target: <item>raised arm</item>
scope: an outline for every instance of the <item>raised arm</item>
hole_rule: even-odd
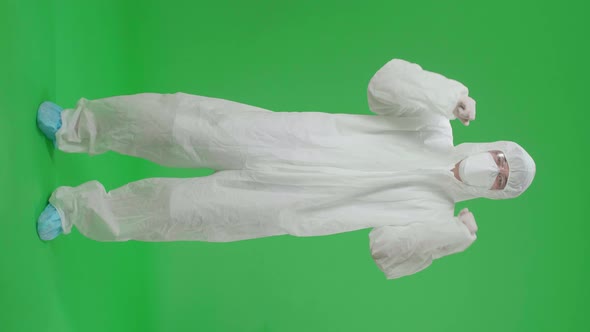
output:
[[[403,117],[416,116],[442,115],[450,120],[456,119],[460,114],[461,118],[466,117],[467,121],[475,119],[475,102],[468,96],[469,92],[467,87],[455,80],[447,78],[443,75],[425,70],[417,64],[400,59],[392,59],[379,69],[370,80],[367,91],[369,108],[378,115],[390,115]]]
[[[458,216],[435,224],[416,223],[405,226],[383,226],[374,228],[369,234],[371,255],[374,260],[387,279],[394,279],[416,273],[430,266],[434,259],[464,251],[475,241],[477,228],[473,215],[464,209]]]

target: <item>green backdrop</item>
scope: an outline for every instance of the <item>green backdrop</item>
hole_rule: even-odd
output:
[[[241,1],[1,0],[0,5],[0,65],[1,147],[0,330],[7,331],[405,331],[587,331],[589,322],[588,191],[587,86],[588,69],[587,8],[583,1],[334,1]],[[100,180],[108,190],[145,177],[181,177],[208,176],[214,169],[167,169],[151,162],[110,152],[94,157],[55,151],[36,127],[35,117],[38,105],[47,99],[71,109],[81,96],[89,99],[144,92],[174,93],[178,91],[233,100],[276,111],[313,111],[370,114],[366,98],[367,81],[391,58],[402,58],[465,83],[477,104],[477,119],[468,128],[453,120],[455,143],[512,140],[526,148],[537,162],[537,175],[529,190],[517,199],[498,201],[481,199],[461,203],[457,208],[469,207],[479,224],[478,240],[466,251],[437,260],[429,268],[411,276],[387,281],[369,255],[368,229],[328,236],[308,237],[281,236],[227,243],[185,242],[97,242],[84,237],[77,230],[48,243],[38,239],[35,223],[51,192],[59,185],[76,186],[90,180]]]

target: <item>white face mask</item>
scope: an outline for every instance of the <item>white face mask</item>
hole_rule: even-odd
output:
[[[493,185],[499,172],[499,169],[491,153],[487,152],[483,152],[468,157],[461,162],[459,166],[459,175],[462,181],[468,185],[490,189]]]

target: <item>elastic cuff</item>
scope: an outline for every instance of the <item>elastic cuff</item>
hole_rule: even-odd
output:
[[[54,206],[60,218],[63,232],[63,234],[69,234],[73,225],[71,223],[67,218],[63,204],[64,203],[63,190],[72,190],[74,187],[69,187],[61,186],[54,190],[48,202]]]

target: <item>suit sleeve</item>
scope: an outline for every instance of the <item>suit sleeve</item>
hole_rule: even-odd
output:
[[[425,70],[417,64],[400,59],[392,59],[379,69],[370,80],[367,90],[369,109],[376,114],[405,117],[441,115],[452,121],[456,118],[453,112],[457,105],[460,97],[468,95],[469,91],[462,83],[439,74]]]
[[[467,227],[455,216],[448,220],[434,224],[416,223],[403,226],[382,226],[374,228],[369,234],[371,256],[379,268],[385,275],[387,279],[395,279],[416,273],[430,266],[435,259],[452,254],[464,251],[475,241],[476,235],[471,233]]]

